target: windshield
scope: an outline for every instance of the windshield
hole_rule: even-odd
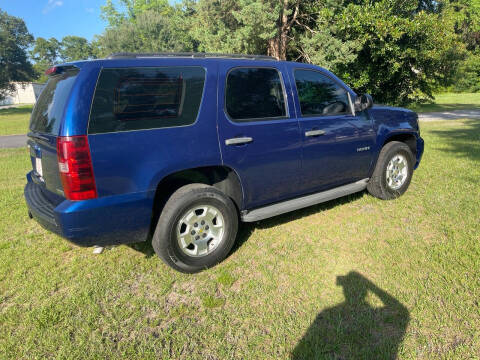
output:
[[[60,74],[51,77],[44,88],[39,97],[33,111],[30,124],[30,130],[34,132],[58,135],[62,117],[67,100],[74,82],[79,71],[77,68],[73,70],[68,70]]]

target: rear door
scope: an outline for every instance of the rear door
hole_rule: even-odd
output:
[[[273,62],[250,62],[244,66],[239,66],[230,62],[221,62],[219,66],[219,82],[218,131],[223,163],[236,171],[241,180],[244,192],[244,208],[254,208],[291,197],[298,193],[300,166],[301,139],[297,120],[295,116],[290,86],[283,63]]]
[[[69,95],[80,69],[73,67],[56,70],[60,72],[50,77],[45,87],[39,97],[31,115],[27,144],[30,150],[31,161],[33,170],[32,179],[45,190],[49,190],[45,193],[54,193],[58,195],[63,195],[62,187],[59,173],[56,144]]]
[[[348,89],[336,79],[326,72],[310,68],[301,68],[293,67],[292,75],[295,83],[297,109],[303,143],[302,160],[302,179],[300,187],[304,192],[314,192],[357,181],[367,177],[373,159],[372,152],[374,148],[375,134],[371,121],[366,112],[353,115],[351,96]]]

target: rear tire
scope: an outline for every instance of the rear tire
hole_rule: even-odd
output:
[[[215,188],[204,184],[189,184],[178,189],[169,199],[165,205],[158,221],[152,241],[152,245],[157,255],[169,266],[176,270],[186,273],[195,273],[213,266],[223,260],[229,253],[235,241],[238,227],[238,214],[236,208],[231,199]]]
[[[404,142],[393,141],[386,144],[381,151],[373,174],[367,186],[368,192],[375,197],[385,200],[395,199],[402,195],[407,189],[410,183],[413,174],[414,156],[411,150]]]

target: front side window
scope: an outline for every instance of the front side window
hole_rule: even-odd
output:
[[[202,97],[205,79],[205,69],[198,67],[149,67],[140,68],[103,69],[98,81],[93,102],[89,125],[89,133],[99,133],[168,127],[188,125],[194,123],[197,117]]]
[[[327,76],[317,71],[305,70],[295,70],[294,74],[298,96],[300,104],[302,116],[323,116],[345,114],[350,112],[349,100],[347,91],[335,81]]]
[[[273,68],[235,68],[228,73],[226,81],[226,88],[225,103],[226,111],[230,118],[235,121],[250,121],[260,119],[286,117],[286,108],[283,87],[279,72]]]

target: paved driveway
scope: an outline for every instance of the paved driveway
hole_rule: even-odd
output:
[[[13,148],[26,147],[27,137],[26,135],[9,135],[7,136],[0,136],[0,148]]]
[[[422,121],[426,121],[449,120],[455,120],[465,118],[476,119],[480,119],[480,108],[475,110],[458,110],[439,112],[435,112],[425,113],[419,114],[419,119]]]

